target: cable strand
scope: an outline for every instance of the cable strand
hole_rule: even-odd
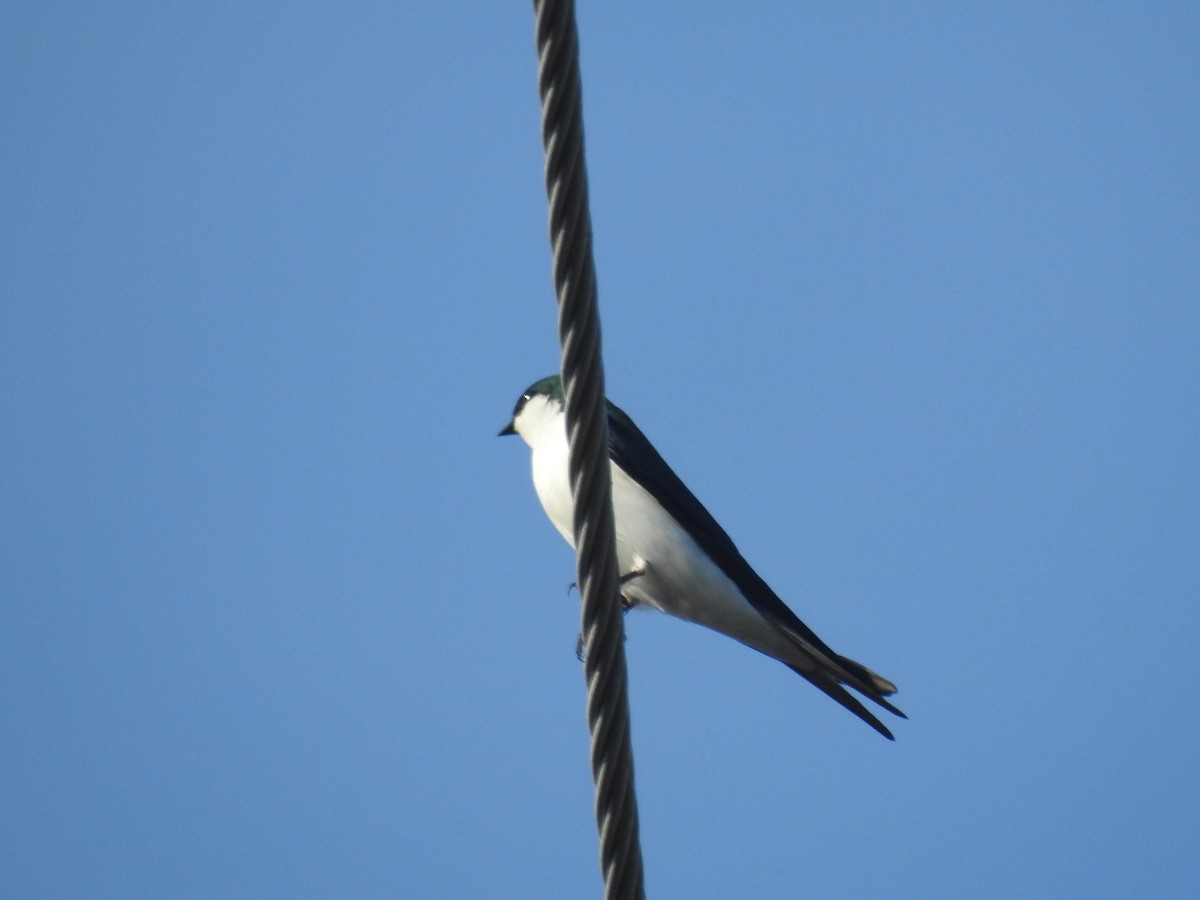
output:
[[[644,891],[629,719],[623,619],[619,602],[619,584],[608,458],[608,430],[584,149],[577,32],[573,0],[534,0],[546,185],[555,287],[559,306],[558,325],[570,455],[569,474],[574,504],[574,527],[587,691],[587,716],[591,738],[591,764],[596,788],[595,811],[600,841],[600,862],[608,900],[644,900]]]

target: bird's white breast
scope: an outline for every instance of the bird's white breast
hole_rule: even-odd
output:
[[[546,430],[551,433],[542,435],[536,443],[531,442],[532,451],[532,472],[535,489],[545,512],[560,534],[574,547],[573,528],[573,505],[569,482],[568,444],[564,427]]]

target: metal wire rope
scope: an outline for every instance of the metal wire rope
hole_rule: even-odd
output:
[[[591,762],[596,792],[595,811],[600,840],[600,859],[606,898],[645,898],[630,736],[623,618],[618,600],[619,584],[608,459],[608,431],[584,150],[577,32],[573,0],[534,0],[546,185],[562,359],[561,365],[570,453],[570,480],[574,502],[574,527],[587,690],[587,716],[591,737]]]

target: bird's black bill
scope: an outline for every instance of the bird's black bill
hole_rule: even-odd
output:
[[[504,428],[499,431],[497,436],[503,436],[516,434],[513,422],[510,421]]]

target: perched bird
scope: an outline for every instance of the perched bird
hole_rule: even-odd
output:
[[[890,740],[893,734],[843,686],[849,686],[886,710],[904,718],[904,714],[884,698],[896,692],[896,686],[864,666],[834,652],[788,608],[740,554],[731,539],[622,410],[608,402],[609,450],[618,560],[622,577],[621,595],[626,606],[645,605],[725,634],[785,664]],[[563,387],[557,374],[532,384],[517,401],[511,421],[499,435],[519,434],[531,448],[533,482],[541,504],[556,529],[574,547]]]

